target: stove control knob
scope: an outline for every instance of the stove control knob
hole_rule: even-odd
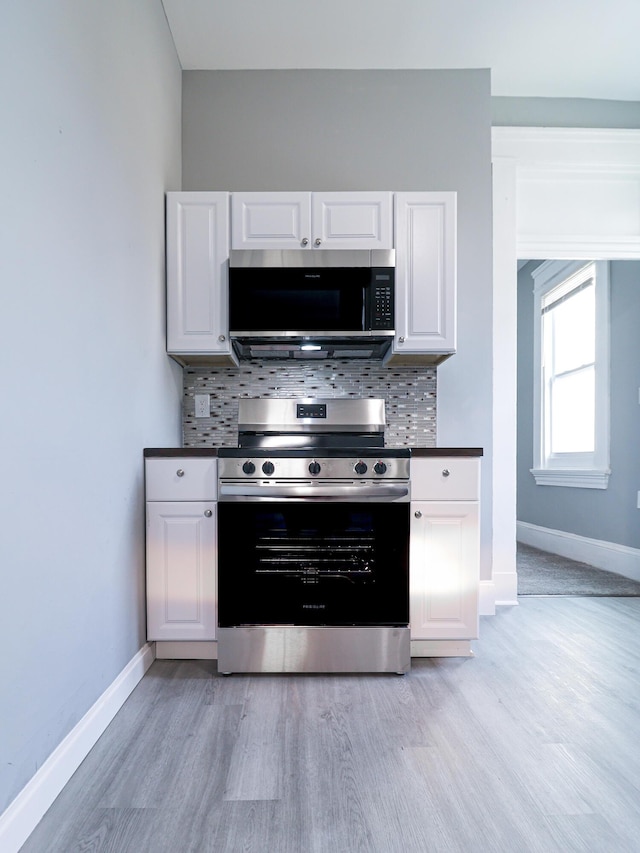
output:
[[[375,463],[374,468],[375,473],[379,475],[383,475],[387,470],[387,466],[383,461],[379,461]]]
[[[242,470],[245,474],[250,475],[255,472],[255,467],[254,463],[250,461],[246,461],[242,466]]]
[[[274,464],[269,461],[265,461],[262,466],[262,470],[265,475],[270,476],[274,471]]]
[[[314,460],[310,462],[308,468],[310,475],[318,475],[321,470],[321,465],[316,461]]]
[[[355,464],[354,469],[357,474],[362,475],[367,472],[367,467],[366,463],[361,460]]]

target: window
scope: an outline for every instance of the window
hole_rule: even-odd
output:
[[[607,488],[609,471],[609,292],[608,261],[546,261],[534,271],[534,467],[532,472],[537,484],[591,488]]]

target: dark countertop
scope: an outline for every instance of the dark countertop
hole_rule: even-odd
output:
[[[483,456],[483,448],[463,447],[448,448],[444,447],[430,447],[426,448],[411,448],[411,454],[413,458],[446,456],[449,457],[478,457]]]
[[[218,448],[212,447],[195,447],[179,448],[144,448],[144,458],[181,457],[217,457],[218,453]]]
[[[181,457],[218,457],[218,448],[212,447],[189,447],[187,448],[144,448],[144,458]],[[411,454],[413,458],[436,457],[478,457],[483,456],[483,448],[461,447],[454,448],[436,447],[426,447],[424,448],[411,448]]]

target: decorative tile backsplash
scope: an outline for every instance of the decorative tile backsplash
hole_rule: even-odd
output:
[[[183,447],[206,447],[237,446],[237,400],[242,397],[319,397],[334,398],[357,397],[384,398],[387,422],[384,442],[387,446],[436,447],[436,390],[437,368],[432,366],[387,368],[370,362],[336,361],[316,362],[280,363],[265,361],[246,362],[238,368],[229,367],[183,368]],[[210,395],[211,413],[209,418],[195,418],[194,395],[203,393]]]

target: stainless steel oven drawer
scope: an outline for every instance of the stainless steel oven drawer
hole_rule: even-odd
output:
[[[389,673],[404,674],[410,670],[410,629],[406,627],[339,627],[249,626],[247,627],[221,628],[218,632],[218,672],[222,674],[257,672],[302,673]]]

